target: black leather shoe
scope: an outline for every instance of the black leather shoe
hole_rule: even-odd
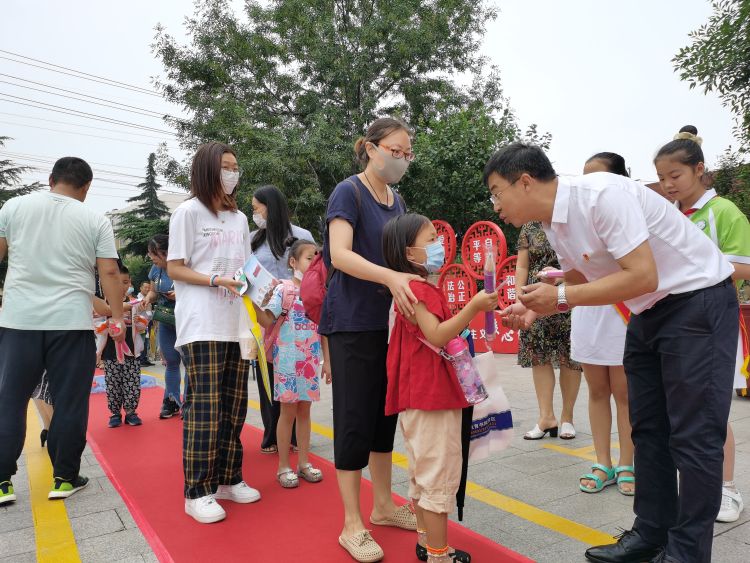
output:
[[[585,553],[586,559],[595,563],[641,563],[646,562],[658,557],[663,551],[663,546],[656,545],[645,541],[635,530],[629,530],[622,533],[618,538],[617,543],[589,548]]]

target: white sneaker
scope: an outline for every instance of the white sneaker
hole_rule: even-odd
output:
[[[234,485],[220,485],[217,490],[215,497],[217,499],[228,500],[242,504],[255,502],[260,500],[261,496],[259,491],[250,487],[243,481]]]
[[[721,507],[716,520],[718,522],[723,522],[727,523],[737,521],[744,507],[741,495],[739,491],[733,491],[723,486],[722,491],[722,498]]]
[[[185,499],[185,512],[197,521],[201,523],[212,523],[220,521],[226,517],[226,513],[222,507],[217,503],[214,495],[210,494],[196,499]]]

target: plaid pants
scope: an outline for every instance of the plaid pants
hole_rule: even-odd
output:
[[[190,390],[184,406],[183,437],[183,464],[185,480],[184,494],[186,498],[196,499],[216,492],[219,485],[233,485],[242,481],[242,466],[243,450],[240,437],[247,413],[249,361],[241,359],[239,344],[230,342],[203,341],[186,344],[182,348]]]

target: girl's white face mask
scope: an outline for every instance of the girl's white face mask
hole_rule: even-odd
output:
[[[221,181],[223,189],[227,195],[231,195],[234,191],[239,181],[240,174],[239,171],[232,171],[221,169]]]

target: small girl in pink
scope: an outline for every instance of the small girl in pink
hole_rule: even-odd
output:
[[[427,276],[438,271],[444,260],[444,250],[433,225],[425,216],[406,214],[388,221],[383,230],[383,248],[386,265],[393,270],[422,276],[424,280],[410,282],[410,287],[418,300],[413,317],[406,317],[397,309],[388,351],[387,364],[388,383],[385,410],[386,415],[401,413],[399,422],[404,437],[409,463],[409,495],[415,504],[418,538],[416,549],[418,559],[432,563],[471,562],[469,553],[449,548],[447,538],[448,515],[455,508],[455,496],[460,483],[462,459],[461,436],[461,409],[468,406],[451,363],[425,344],[422,339],[440,349],[461,333],[478,312],[495,310],[498,303],[497,293],[480,292],[453,318],[443,293],[427,280]]]
[[[317,247],[312,241],[298,240],[291,245],[288,265],[294,272],[292,283],[286,282],[277,286],[265,310],[256,309],[260,323],[268,332],[276,321],[281,323],[271,351],[273,359],[274,372],[273,399],[280,402],[281,409],[277,430],[277,438],[279,461],[277,480],[283,488],[297,488],[300,477],[309,482],[320,482],[324,475],[309,462],[311,424],[310,413],[311,403],[320,400],[319,368],[322,363],[322,348],[316,324],[307,317],[299,293],[300,282],[317,252]],[[296,470],[292,469],[290,463],[290,452],[292,428],[295,422],[299,455],[299,462]],[[288,311],[284,312],[285,301],[292,303]],[[293,295],[284,295],[291,290]]]

